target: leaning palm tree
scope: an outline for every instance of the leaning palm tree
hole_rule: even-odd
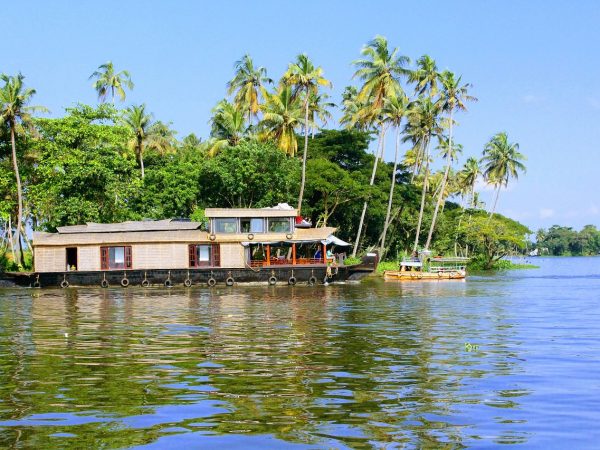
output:
[[[227,147],[238,145],[246,135],[247,131],[247,127],[243,111],[238,108],[224,99],[219,102],[213,109],[213,116],[211,119],[211,138],[207,143],[207,147],[209,156],[215,156],[218,152]]]
[[[33,126],[31,114],[36,111],[47,111],[46,108],[38,106],[28,106],[28,104],[36,92],[33,88],[24,88],[23,82],[24,76],[20,73],[15,76],[10,76],[3,74],[0,77],[4,84],[0,90],[0,126],[5,125],[8,129],[10,135],[12,154],[12,163],[16,181],[17,195],[17,221],[16,232],[14,236],[19,258],[22,265],[24,264],[24,260],[23,253],[21,249],[21,241],[23,210],[23,193],[16,149],[16,134],[24,132],[27,129],[33,129]]]
[[[106,101],[109,92],[111,95],[113,106],[115,102],[115,93],[119,96],[120,100],[124,101],[126,97],[125,89],[123,88],[133,89],[134,85],[131,80],[130,73],[126,70],[116,73],[112,62],[108,61],[107,63],[100,65],[96,71],[88,78],[90,79],[95,78],[96,80],[93,84],[94,89],[97,91],[99,100],[102,102]]]
[[[261,137],[275,141],[278,147],[291,156],[295,156],[297,152],[297,147],[296,130],[304,124],[302,105],[300,103],[298,98],[293,96],[292,88],[288,86],[282,86],[274,93],[266,93],[266,102],[260,107],[263,114],[263,119],[260,124],[261,132]]]
[[[435,204],[433,216],[425,246],[425,250],[428,250],[430,246],[438,215],[440,208],[443,208],[445,199],[454,191],[453,186],[449,186],[453,180],[450,176],[451,164],[458,159],[458,154],[462,152],[462,146],[461,144],[450,146],[449,139],[442,139],[440,142],[439,148],[441,155],[446,161],[446,167],[439,181],[439,185],[436,190],[437,194],[437,198]]]
[[[361,106],[349,125],[356,123],[365,123],[368,127],[376,124],[379,128],[379,151],[375,156],[370,186],[373,185],[379,160],[379,154],[383,155],[384,149],[385,127],[379,116],[386,100],[399,95],[402,91],[400,85],[400,78],[410,73],[405,67],[409,62],[409,58],[400,54],[398,49],[389,50],[387,39],[381,36],[377,36],[360,51],[364,57],[353,62],[357,69],[352,77],[361,80],[363,84],[357,94],[356,99]],[[352,255],[356,256],[359,246],[366,213],[368,206],[368,201],[364,201]]]
[[[231,95],[235,93],[234,98],[234,103],[238,110],[246,110],[248,123],[252,123],[252,116],[256,117],[260,109],[260,97],[264,95],[264,91],[265,85],[273,83],[273,80],[268,77],[266,68],[262,67],[255,68],[251,57],[247,54],[235,63],[235,73],[233,79],[227,83],[228,94]]]
[[[407,114],[408,122],[405,127],[405,140],[411,140],[413,143],[418,142],[420,146],[420,152],[422,156],[423,166],[423,179],[419,215],[415,235],[415,239],[413,247],[413,251],[417,251],[425,205],[425,200],[428,187],[430,158],[429,149],[432,138],[441,138],[443,130],[440,124],[440,116],[441,112],[439,103],[434,103],[430,97],[420,97],[410,105]]]
[[[461,85],[461,77],[455,78],[455,75],[449,71],[444,71],[439,76],[442,86],[439,102],[442,110],[449,115],[448,119],[449,135],[447,144],[449,148],[445,151],[446,159],[446,168],[442,181],[442,185],[435,205],[434,212],[427,239],[425,246],[426,251],[429,248],[435,227],[440,206],[441,206],[450,168],[456,151],[453,147],[453,135],[454,115],[455,111],[466,111],[465,101],[477,101],[475,97],[468,95],[468,89],[472,85],[468,84]]]
[[[306,165],[308,146],[309,124],[309,116],[311,95],[315,96],[319,94],[319,86],[332,87],[331,82],[323,77],[323,69],[320,67],[315,67],[306,54],[297,55],[296,62],[291,63],[283,77],[282,81],[285,85],[293,87],[295,97],[301,92],[303,93],[304,113],[304,146],[302,163],[301,182],[300,191],[298,199],[298,214],[301,214],[306,177]]]
[[[496,190],[494,203],[489,215],[490,220],[494,213],[496,208],[500,190],[503,185],[506,187],[511,177],[517,179],[519,172],[525,172],[526,168],[522,161],[527,158],[519,151],[519,143],[510,143],[506,132],[500,132],[492,137],[490,141],[486,144],[481,162],[484,164],[484,176],[487,182],[495,186]]]
[[[129,129],[132,135],[129,145],[132,147],[140,164],[142,180],[145,176],[143,156],[146,145],[152,130],[153,122],[153,118],[152,114],[146,112],[146,105],[143,104],[138,106],[132,106],[126,109],[124,113],[123,120],[125,124]]]
[[[383,120],[396,129],[395,152],[394,163],[392,173],[390,190],[384,226],[381,241],[380,252],[382,259],[385,251],[386,234],[390,223],[391,212],[396,181],[399,153],[401,124],[406,114],[408,105],[408,98],[404,95],[397,95],[386,100],[382,112]]]

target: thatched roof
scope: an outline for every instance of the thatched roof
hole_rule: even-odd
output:
[[[57,228],[59,234],[86,233],[104,233],[127,232],[171,231],[184,230],[193,230],[197,229],[202,225],[200,222],[184,221],[169,219],[164,220],[130,221],[119,223],[102,224],[98,223],[88,223],[84,225],[65,226]]]

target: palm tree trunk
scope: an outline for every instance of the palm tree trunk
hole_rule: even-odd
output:
[[[8,221],[7,236],[9,241],[13,262],[16,262],[16,255],[15,251],[13,235],[12,230],[12,226],[11,215],[9,212]]]
[[[378,147],[373,166],[372,173],[369,186],[373,185],[377,169],[379,157],[380,154],[383,154],[383,143],[385,131],[384,125],[382,125],[381,128],[379,140]],[[356,238],[352,254],[352,257],[356,257],[358,250],[359,245],[366,212],[368,205],[368,201],[366,200],[363,205],[363,209],[362,211]]]
[[[413,248],[413,252],[417,251],[422,222],[423,216],[428,182],[429,168],[429,142],[426,143],[425,158],[425,163],[424,178],[422,190],[420,209],[418,221]]]
[[[18,213],[16,231],[14,237],[17,249],[17,257],[22,261],[22,253],[20,243],[20,232],[22,225],[23,201],[21,180],[19,171],[16,151],[15,132],[15,125],[13,120],[9,121],[11,137],[12,155],[13,169],[15,174],[17,189],[18,209]]]
[[[395,147],[395,156],[390,190],[386,215],[385,219],[383,232],[381,244],[380,249],[380,258],[383,258],[384,253],[385,249],[385,245],[387,232],[389,225],[392,205],[393,201],[394,191],[396,180],[396,174],[398,162],[399,145],[400,133],[400,124],[398,124],[397,129]]]
[[[500,190],[501,186],[501,183],[499,183],[497,188],[494,202],[493,207],[488,218],[488,222],[490,221],[494,213],[496,208]]]
[[[453,129],[452,125],[453,119],[453,112],[451,109],[450,115],[449,138],[449,145],[448,152],[446,157],[447,161],[445,170],[435,207],[434,212],[427,239],[425,246],[425,250],[428,250],[431,243],[432,237],[435,227],[439,210],[442,203],[447,181],[449,172],[451,166],[452,160],[452,133]]]
[[[141,174],[141,178],[144,179],[145,175],[144,165],[143,156],[143,145],[138,139],[139,158],[140,162]]]
[[[304,190],[305,186],[306,170],[306,165],[308,145],[308,137],[309,131],[308,127],[309,105],[309,100],[308,102],[309,94],[308,89],[306,90],[305,113],[304,136],[304,146],[302,167],[302,171],[301,184],[298,202],[298,215],[301,215],[301,211],[302,207]]]

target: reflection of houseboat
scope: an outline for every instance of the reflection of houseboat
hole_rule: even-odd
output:
[[[454,257],[431,257],[429,252],[423,251],[418,256],[405,258],[399,263],[399,270],[395,271],[384,271],[384,280],[410,281],[429,280],[443,280],[464,279],[466,276],[466,265],[470,258]]]
[[[296,210],[284,204],[274,208],[252,209],[206,209],[207,224],[185,220],[166,220],[82,225],[59,227],[57,233],[34,232],[34,273],[18,277],[19,284],[42,286],[94,285],[98,286],[159,285],[225,284],[232,285],[237,282],[257,282],[294,284],[298,282],[313,284],[318,282],[357,279],[373,271],[377,262],[376,257],[366,258],[360,265],[346,266],[338,250],[348,245],[333,235],[335,228],[296,228]]]

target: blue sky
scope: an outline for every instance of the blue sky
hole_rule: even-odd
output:
[[[388,1],[218,2],[180,1],[19,1],[2,0],[1,22],[4,38],[0,72],[23,72],[28,85],[37,89],[36,103],[49,107],[53,116],[63,115],[64,108],[77,102],[96,103],[96,96],[87,77],[102,63],[111,59],[118,70],[129,69],[136,86],[125,104],[145,102],[158,119],[173,123],[180,137],[192,132],[206,138],[211,107],[225,95],[225,83],[231,78],[235,61],[248,52],[258,65],[266,66],[272,78],[278,78],[298,52],[306,52],[334,83],[333,100],[337,100],[344,87],[352,82],[352,61],[358,57],[362,45],[379,33],[387,37],[390,43],[413,60],[425,53],[435,58],[440,69],[449,68],[474,85],[472,93],[480,99],[458,118],[457,141],[465,147],[464,157],[480,155],[486,141],[497,131],[506,131],[528,157],[527,174],[500,196],[498,210],[536,229],[557,223],[578,228],[589,223],[600,226],[600,30],[600,1],[436,1],[418,2]],[[490,192],[484,192],[483,199],[491,204]]]

